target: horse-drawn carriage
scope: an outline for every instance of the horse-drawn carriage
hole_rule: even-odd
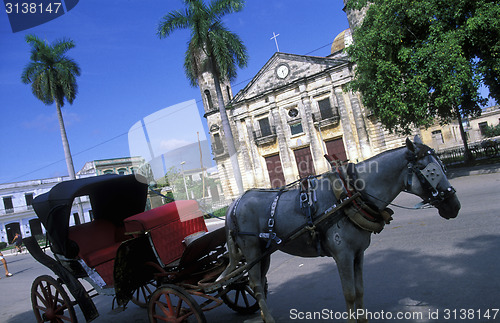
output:
[[[445,168],[432,149],[416,139],[414,143],[407,139],[406,146],[382,153],[358,164],[335,165],[336,171],[310,177],[276,190],[250,189],[230,205],[226,214],[226,227],[208,233],[197,203],[193,201],[176,201],[145,212],[147,185],[137,181],[134,176],[101,176],[60,183],[49,192],[36,198],[33,205],[47,231],[55,259],[44,254],[33,238],[24,239],[27,248],[36,259],[51,269],[58,277],[41,276],[34,281],[32,289],[33,310],[38,321],[76,321],[73,306],[79,304],[87,321],[91,321],[98,315],[91,298],[78,279],[87,279],[98,293],[114,294],[118,305],[123,306],[130,301],[147,307],[150,321],[182,322],[191,319],[198,322],[205,322],[203,312],[224,303],[238,312],[252,313],[260,308],[265,322],[275,322],[266,305],[266,274],[269,267],[271,253],[277,250],[303,257],[332,256],[336,261],[349,314],[363,309],[362,267],[365,248],[369,246],[371,232],[377,232],[392,218],[387,206],[403,191],[422,197],[422,205],[433,205],[444,219],[456,218],[461,206],[455,191],[447,179]],[[89,195],[94,218],[92,222],[69,227],[69,219],[74,197]],[[68,297],[63,285],[71,292],[74,302]],[[206,299],[200,305],[192,296]]]
[[[77,322],[74,306],[79,306],[87,322],[94,320],[99,315],[92,298],[100,294],[113,295],[118,306],[124,307],[130,301],[147,308],[150,321],[182,322],[186,321],[205,322],[203,312],[225,303],[234,310],[245,313],[255,312],[259,308],[248,285],[248,278],[242,274],[222,284],[214,281],[229,264],[225,246],[226,236],[223,228],[208,233],[202,213],[196,201],[175,201],[145,212],[148,186],[131,175],[103,175],[58,183],[48,192],[37,197],[33,202],[34,209],[45,227],[53,258],[44,252],[33,237],[25,238],[24,242],[34,258],[50,269],[58,278],[44,275],[35,279],[32,286],[31,297],[35,317],[38,322]],[[92,222],[69,226],[74,198],[87,195],[91,204]],[[204,300],[200,305],[194,298]]]

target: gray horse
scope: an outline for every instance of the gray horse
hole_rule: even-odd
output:
[[[262,316],[265,322],[275,322],[266,304],[266,276],[270,263],[270,256],[265,253],[270,244],[289,254],[304,257],[330,256],[334,258],[337,264],[348,313],[356,313],[363,308],[363,282],[362,273],[364,252],[370,243],[371,232],[362,229],[347,217],[342,210],[336,212],[328,219],[319,224],[315,231],[315,237],[307,232],[290,241],[276,245],[277,239],[266,240],[259,237],[259,233],[269,233],[270,210],[274,207],[273,216],[275,223],[272,230],[278,238],[287,236],[297,228],[303,226],[307,219],[301,206],[298,189],[292,189],[281,192],[278,201],[276,191],[254,189],[248,191],[230,206],[226,215],[226,225],[230,263],[221,278],[230,274],[241,261],[257,262],[248,272],[251,286],[260,307]],[[353,166],[356,176],[354,185],[372,209],[384,210],[396,197],[400,192],[405,191],[416,195],[437,208],[441,216],[446,219],[455,218],[460,210],[460,203],[445,174],[444,167],[430,148],[422,144],[417,136],[414,143],[407,139],[405,147],[388,151]],[[315,192],[316,200],[313,217],[323,213],[334,205],[337,201],[333,186],[339,184],[334,172],[328,172],[319,178]],[[424,174],[430,164],[434,167],[432,174],[437,173],[437,178]],[[339,172],[347,176],[347,166],[342,166]],[[365,317],[357,317],[358,321],[366,321]],[[349,316],[348,321],[354,322],[353,316]]]

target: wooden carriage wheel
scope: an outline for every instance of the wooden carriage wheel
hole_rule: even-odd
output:
[[[158,286],[157,282],[153,280],[153,281],[150,282],[140,287],[134,291],[132,296],[131,301],[138,306],[143,308],[147,308],[149,299],[154,291],[156,290]]]
[[[240,279],[233,283],[225,287],[225,288],[230,290],[221,297],[225,304],[230,308],[238,313],[246,315],[255,313],[259,309],[259,305],[254,293],[252,289],[249,285],[248,275],[245,275]],[[267,283],[265,288],[265,292],[267,296]]]
[[[77,320],[74,309],[73,304],[61,284],[49,275],[43,275],[36,278],[32,284],[31,295],[32,306],[37,322],[47,322],[47,321],[56,323],[63,322],[69,322],[76,323]]]
[[[149,301],[148,312],[150,322],[191,322],[206,323],[206,319],[204,314],[197,302],[183,289],[175,285],[166,284],[159,287],[151,296]]]

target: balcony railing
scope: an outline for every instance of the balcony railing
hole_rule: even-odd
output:
[[[276,130],[275,126],[273,126],[268,128],[257,130],[253,132],[254,138],[255,141],[257,145],[262,145],[274,143],[277,137]]]
[[[212,151],[215,157],[220,156],[224,154],[226,150],[225,149],[224,145],[221,143],[217,145],[214,143],[212,143],[211,148],[212,146]]]
[[[320,112],[313,113],[313,123],[322,127],[325,126],[333,125],[337,125],[338,124],[340,119],[337,113],[327,117],[322,116]]]

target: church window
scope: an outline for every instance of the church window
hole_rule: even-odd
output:
[[[210,92],[209,90],[205,90],[204,92],[206,97],[207,105],[208,103],[208,108],[209,110],[213,110],[213,104]]]
[[[301,122],[298,123],[290,124],[291,136],[303,133],[303,129],[302,124]]]
[[[125,168],[122,168],[118,169],[118,174],[121,175],[125,175],[126,173],[126,169]]]
[[[102,173],[107,174],[114,174],[114,171],[112,170],[106,170]]]
[[[268,136],[272,134],[270,123],[268,118],[264,118],[259,120],[259,124],[261,132],[261,134],[263,137]]]
[[[226,86],[227,96],[228,96],[228,100],[229,100],[233,99],[231,97],[230,87],[228,86]]]
[[[329,98],[328,98],[318,101],[319,108],[321,117],[322,119],[326,119],[334,117],[334,115],[330,102]]]
[[[215,151],[219,151],[223,149],[223,145],[221,140],[220,135],[221,134],[217,133],[213,135],[214,139],[214,149]]]
[[[293,118],[297,117],[299,113],[297,109],[295,108],[293,108],[289,110],[288,113],[289,117]]]

